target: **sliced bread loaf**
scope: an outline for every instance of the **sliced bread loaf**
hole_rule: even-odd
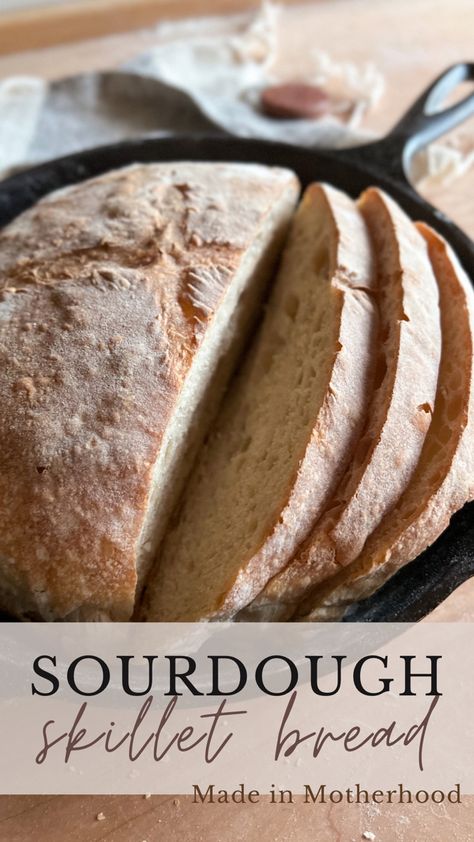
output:
[[[338,619],[349,604],[371,594],[402,566],[417,556],[438,537],[447,526],[453,513],[474,497],[474,295],[470,283],[452,252],[441,237],[425,225],[419,223],[418,228],[427,241],[440,292],[442,335],[442,353],[436,399],[433,415],[418,465],[410,484],[394,508],[367,541],[359,557],[329,582],[322,585],[299,607],[298,614],[314,620]]]
[[[300,190],[296,177],[290,171],[253,165],[178,163],[133,166],[52,194],[17,219],[0,234],[0,434],[2,441],[0,480],[0,608],[16,615],[48,619],[127,620],[132,613],[138,582],[144,578],[197,447],[217,403],[269,277]]]
[[[431,418],[436,392],[441,344],[438,290],[424,239],[399,207],[377,188],[370,188],[361,196],[360,207],[369,228],[374,250],[378,260],[380,321],[379,354],[374,394],[368,408],[365,431],[355,450],[348,470],[330,505],[287,567],[269,583],[260,601],[273,606],[272,619],[290,618],[297,606],[318,583],[334,575],[358,556],[367,538],[397,501],[406,488],[417,465]]]
[[[375,283],[370,244],[364,220],[349,197],[327,186],[313,185],[307,190],[295,218],[264,322],[236,381],[230,387],[214,429],[198,459],[172,527],[164,541],[156,569],[148,584],[142,616],[150,620],[187,621],[230,617],[250,602],[278,570],[286,564],[324,509],[352,455],[366,412],[366,396],[370,392],[376,333],[376,312],[371,295]]]

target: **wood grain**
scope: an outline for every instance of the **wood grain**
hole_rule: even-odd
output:
[[[162,19],[169,19],[199,15],[227,13],[256,5],[254,0],[193,0],[81,0],[59,6],[47,6],[45,1],[45,7],[0,13],[0,54],[51,46],[60,43],[67,43],[83,39],[103,36],[115,32],[129,32],[155,23]]]

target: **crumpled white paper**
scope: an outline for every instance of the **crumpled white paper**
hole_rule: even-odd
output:
[[[115,71],[85,74],[49,84],[34,78],[13,78],[0,82],[0,176],[19,168],[83,149],[139,135],[178,132],[225,130],[239,136],[279,140],[305,146],[336,147],[348,146],[374,139],[374,134],[363,128],[363,116],[376,105],[384,91],[384,76],[370,63],[336,62],[327,52],[315,47],[306,58],[305,80],[324,87],[336,94],[342,111],[349,109],[349,117],[341,120],[335,116],[318,120],[274,120],[259,112],[258,101],[263,87],[286,80],[278,63],[286,33],[280,23],[281,9],[273,3],[265,2],[258,13],[165,23],[156,29],[157,46]],[[446,182],[464,173],[473,163],[473,150],[435,144],[417,157],[412,178],[424,186]]]
[[[215,19],[197,22],[192,32],[187,22],[161,27],[159,31],[171,40],[127,64],[128,69],[146,76],[159,79],[190,97],[214,124],[238,136],[278,140],[305,146],[336,147],[352,145],[374,137],[373,133],[357,129],[366,110],[378,101],[384,91],[383,75],[370,63],[359,66],[349,62],[335,62],[327,53],[315,48],[309,55],[305,81],[338,91],[340,113],[350,109],[350,118],[343,122],[336,117],[327,117],[317,120],[274,120],[261,113],[258,105],[261,92],[267,85],[285,81],[278,69],[278,59],[281,52],[281,31],[279,25],[282,8],[267,1],[256,16],[234,18],[234,26],[227,32],[215,31]]]
[[[0,82],[0,171],[6,171],[26,158],[34,135],[41,108],[44,104],[47,92],[47,84],[42,80],[35,77],[24,76],[8,78]]]
[[[446,185],[466,174],[474,165],[474,140],[463,149],[447,144],[432,144],[416,154],[411,166],[410,177],[420,191],[431,189]]]

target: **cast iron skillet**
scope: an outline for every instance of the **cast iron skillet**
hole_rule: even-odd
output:
[[[474,279],[474,246],[467,236],[448,219],[415,192],[405,174],[411,158],[416,151],[474,114],[474,93],[445,109],[440,108],[448,94],[463,82],[474,80],[474,63],[459,63],[447,70],[429,87],[383,140],[347,150],[311,150],[285,144],[223,136],[192,136],[140,139],[90,150],[48,163],[9,178],[0,185],[0,226],[4,225],[48,192],[130,163],[178,160],[245,161],[290,167],[298,174],[303,186],[315,180],[324,180],[356,196],[367,186],[375,184],[387,190],[412,218],[428,222],[450,242],[470,277]],[[374,596],[354,606],[345,619],[352,621],[414,622],[427,614],[465,580],[474,575],[474,502],[454,516],[449,527],[436,543],[396,575]]]

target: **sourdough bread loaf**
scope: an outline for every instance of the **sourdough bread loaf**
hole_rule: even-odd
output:
[[[361,196],[360,207],[368,226],[378,263],[380,324],[379,353],[374,392],[368,404],[365,430],[353,453],[349,467],[329,506],[288,565],[266,588],[265,599],[271,594],[274,602],[281,606],[272,617],[279,619],[291,617],[299,604],[315,586],[351,563],[359,554],[366,540],[406,489],[416,468],[431,419],[436,393],[441,345],[439,301],[438,288],[428,255],[425,240],[398,206],[380,190],[371,187]]]
[[[254,165],[182,163],[133,166],[49,195],[0,233],[0,435],[2,442],[0,481],[0,608],[18,616],[49,619],[126,620],[131,616],[138,587],[145,576],[196,449],[201,440],[255,312],[297,198],[298,182],[290,171]]]
[[[258,594],[272,575],[286,564],[322,512],[351,458],[366,414],[366,397],[371,387],[376,334],[376,313],[372,298],[374,275],[369,238],[363,218],[350,198],[328,186],[312,185],[306,192],[293,223],[264,321],[236,381],[230,387],[211,436],[199,456],[171,530],[164,540],[156,568],[148,584],[142,616],[150,620],[186,621],[232,617]]]
[[[442,337],[442,353],[434,412],[418,465],[409,486],[392,511],[388,513],[378,528],[369,538],[357,559],[330,581],[311,594],[299,608],[298,614],[305,618],[319,621],[340,618],[348,605],[371,594],[402,566],[419,555],[426,547],[433,543],[447,526],[453,513],[474,497],[474,297],[471,285],[450,248],[442,238],[426,225],[417,225],[428,244],[429,252],[440,290]]]

